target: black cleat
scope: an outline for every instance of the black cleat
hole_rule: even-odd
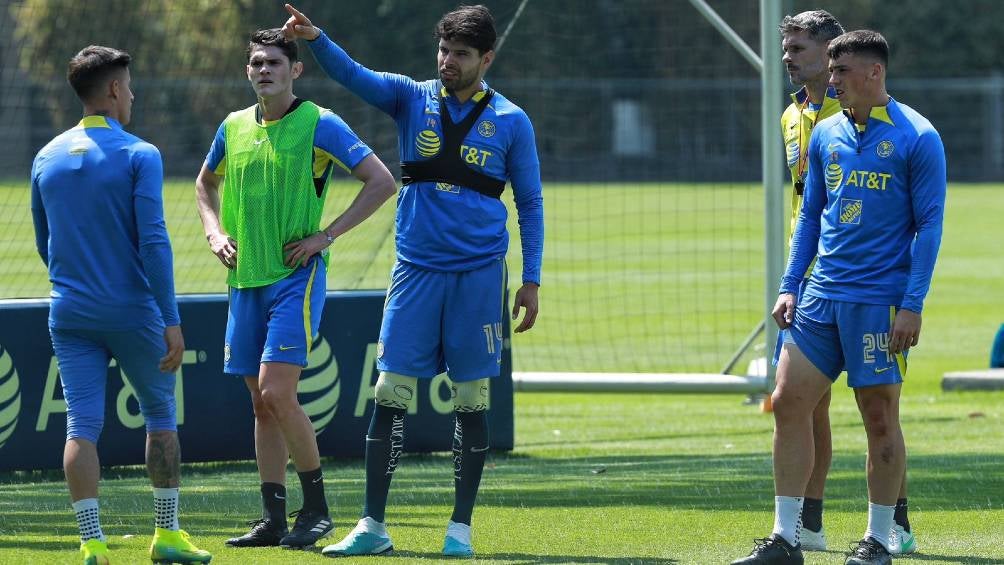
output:
[[[873,538],[869,537],[858,542],[857,546],[851,546],[852,551],[848,556],[844,565],[888,565],[892,563],[892,557],[885,547],[879,542]]]
[[[282,538],[288,534],[288,528],[284,526],[279,526],[266,519],[258,519],[247,522],[251,529],[246,535],[226,540],[226,545],[233,547],[264,547],[279,546]]]
[[[800,546],[792,546],[782,537],[778,535],[772,535],[768,538],[754,539],[755,547],[749,556],[735,560],[731,565],[803,565],[804,561]]]
[[[334,528],[331,518],[325,513],[313,510],[302,509],[293,512],[288,516],[296,518],[293,529],[280,540],[279,544],[283,547],[291,547],[298,548],[310,546],[331,533]]]

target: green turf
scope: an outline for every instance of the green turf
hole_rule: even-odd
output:
[[[475,517],[474,541],[480,561],[491,563],[724,563],[750,550],[752,539],[770,532],[773,505],[770,458],[772,419],[733,396],[522,394],[516,396],[517,443],[515,452],[491,456]],[[930,379],[907,387],[903,402],[903,422],[910,451],[911,518],[922,552],[902,562],[947,563],[1004,563],[1004,453],[1004,393],[942,394]],[[258,512],[257,476],[252,463],[185,466],[182,498],[183,524],[202,547],[215,553],[214,563],[322,563],[323,556],[272,549],[240,550],[224,548],[222,542]],[[0,474],[0,563],[73,563],[76,557],[75,529],[61,477],[56,473]],[[451,460],[443,455],[405,456],[395,480],[387,518],[397,550],[388,561],[398,563],[437,558],[452,498]],[[824,517],[833,552],[809,555],[807,563],[842,563],[841,549],[862,534],[865,526],[864,435],[847,388],[837,387],[832,407],[835,452]],[[104,470],[102,519],[119,563],[142,563],[152,527],[151,497],[140,468]],[[362,498],[362,461],[325,461],[326,484],[339,538],[354,524]],[[345,563],[374,563],[374,559],[355,559]],[[298,489],[291,489],[291,504],[298,500]],[[628,414],[644,415],[635,422]]]

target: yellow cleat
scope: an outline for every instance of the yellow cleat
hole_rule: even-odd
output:
[[[107,543],[95,538],[82,543],[81,542],[80,551],[83,557],[84,565],[109,565],[109,563]]]
[[[179,563],[183,564],[200,563],[209,563],[213,556],[207,551],[199,549],[191,543],[189,534],[183,530],[174,531],[161,528],[156,528],[150,551],[150,558],[154,563],[163,564]]]

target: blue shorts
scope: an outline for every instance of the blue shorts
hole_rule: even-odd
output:
[[[317,334],[325,298],[326,276],[326,265],[320,256],[315,256],[304,266],[298,268],[286,278],[266,286],[240,289],[230,288],[224,356],[224,373],[237,376],[257,376],[262,362],[280,362],[306,367],[309,350]]]
[[[118,331],[50,328],[50,334],[57,361],[64,396],[67,406],[67,439],[80,438],[96,443],[103,427],[109,359],[115,358],[124,377],[135,391],[147,431],[176,431],[175,383],[177,377],[172,373],[162,373],[158,367],[160,359],[166,354],[163,324],[154,323],[138,330]]]
[[[420,378],[431,378],[445,371],[455,383],[499,376],[501,363],[503,302],[507,279],[505,260],[500,258],[487,266],[472,271],[458,272],[435,272],[421,269],[399,261],[394,266],[383,316],[377,354],[378,370]]]
[[[848,372],[848,386],[855,388],[901,383],[906,373],[906,354],[891,354],[888,347],[891,327],[898,307],[835,301],[809,295],[803,295],[796,310],[793,324],[789,330],[786,342],[795,344],[814,366],[834,382],[843,369]]]

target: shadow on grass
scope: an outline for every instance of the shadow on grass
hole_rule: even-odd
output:
[[[630,565],[634,564],[659,565],[670,565],[680,562],[674,559],[645,557],[573,556],[550,555],[542,556],[520,553],[506,553],[480,554],[475,555],[479,559],[486,559],[508,561],[530,564],[541,563],[567,563],[588,564],[592,563],[610,565]],[[441,554],[416,554],[416,556],[424,556],[436,559],[442,559]]]
[[[979,565],[1000,565],[1004,564],[1004,559],[950,555],[941,555],[925,553],[916,553],[905,556],[897,556],[895,561],[934,561],[940,563],[955,563]]]

